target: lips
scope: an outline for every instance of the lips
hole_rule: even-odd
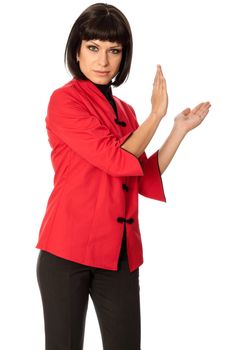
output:
[[[99,71],[95,70],[94,72],[101,75],[105,75],[109,74],[109,71]]]

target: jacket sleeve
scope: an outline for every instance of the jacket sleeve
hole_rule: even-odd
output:
[[[90,114],[83,104],[76,99],[69,91],[61,89],[56,89],[52,94],[49,101],[46,119],[46,127],[75,152],[81,157],[100,169],[112,176],[143,176],[143,170],[139,159],[133,154],[120,147],[133,132],[132,130],[122,137],[118,138],[110,132],[110,130],[95,116]]]
[[[144,176],[138,178],[139,193],[144,196],[152,199],[161,201],[166,202],[166,200],[163,186],[162,179],[159,167],[158,158],[158,154],[159,150],[155,151],[148,159],[145,151],[140,155],[139,160],[143,168]],[[137,127],[139,126],[135,112],[132,106],[128,105],[132,112],[134,116]]]
[[[162,180],[158,161],[158,153],[159,151],[154,152],[148,159],[145,152],[143,152],[139,158],[140,161],[142,165],[144,173],[144,176],[140,177],[138,177],[139,187],[139,193],[144,196],[153,199],[161,201],[166,202]]]

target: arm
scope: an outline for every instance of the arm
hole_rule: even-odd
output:
[[[121,146],[124,149],[132,153],[137,157],[139,158],[142,154],[155,133],[160,123],[160,117],[159,117],[151,112],[151,113],[148,117],[132,134]]]
[[[157,65],[157,70],[153,85],[153,88],[151,100],[152,107],[151,112],[147,119],[143,122],[121,146],[124,149],[135,155],[136,157],[140,157],[149,143],[157,129],[161,120],[165,115],[167,111],[168,103],[168,98],[166,85],[166,81],[163,75],[160,65]]]
[[[158,162],[159,162],[160,173],[163,174],[163,173],[166,169],[173,158],[180,144],[186,135],[180,130],[174,126],[170,134],[166,140],[163,145],[159,150]]]

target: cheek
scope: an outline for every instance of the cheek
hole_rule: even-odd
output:
[[[88,50],[84,47],[80,49],[79,60],[81,64],[82,62],[82,65],[88,66],[93,60],[93,56],[89,50]]]
[[[87,69],[92,66],[93,58],[92,58],[87,55],[82,55],[81,57],[80,55],[79,61],[80,67]]]
[[[115,58],[114,65],[115,70],[118,70],[120,66],[122,58],[123,57],[119,57],[118,59],[118,56],[116,60]]]

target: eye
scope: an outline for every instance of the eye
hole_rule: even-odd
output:
[[[121,53],[122,50],[120,49],[111,49],[110,51],[114,54],[116,55],[117,54]]]
[[[92,45],[88,45],[87,47],[90,51],[97,52],[98,50],[98,48],[96,46]]]

